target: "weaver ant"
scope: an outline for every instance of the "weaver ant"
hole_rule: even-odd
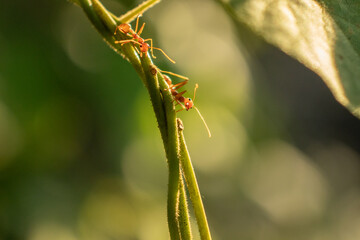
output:
[[[183,95],[186,91],[186,90],[179,92],[176,90],[187,84],[189,80],[189,78],[170,72],[160,70],[161,73],[171,74],[172,75],[183,79],[185,80],[181,82],[176,84],[172,84],[170,77],[164,74],[163,75],[164,78],[168,86],[168,88],[164,91],[170,90],[173,97],[174,97],[173,101],[176,101],[178,106],[179,104],[182,108],[180,109],[175,112],[179,112],[185,109],[187,111],[190,109],[194,108],[197,112],[202,120],[207,130],[209,137],[211,137],[211,133],[205,121],[205,120],[198,109],[194,106],[194,102],[196,94],[196,91],[198,87],[198,84],[195,84],[194,92],[194,96],[193,99],[184,97]]]
[[[130,25],[126,23],[123,23],[118,26],[117,27],[114,33],[115,36],[117,30],[118,30],[130,37],[132,37],[132,39],[123,40],[115,41],[116,44],[120,43],[122,45],[129,43],[137,44],[139,45],[140,53],[137,48],[135,48],[138,53],[139,53],[141,58],[143,53],[144,53],[145,55],[149,48],[151,49],[151,54],[153,58],[156,58],[154,54],[153,53],[153,49],[155,49],[161,51],[167,59],[168,58],[172,63],[176,62],[170,58],[163,50],[159,48],[153,47],[153,42],[151,38],[147,39],[144,39],[139,36],[142,32],[145,26],[145,21],[142,25],[138,32],[137,30],[138,28],[138,24],[140,15],[137,17],[135,31],[133,30],[132,29]],[[145,42],[150,41],[150,46],[149,45],[149,44]]]

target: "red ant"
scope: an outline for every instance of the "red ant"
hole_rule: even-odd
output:
[[[160,70],[160,72],[170,74],[183,79],[185,80],[181,82],[176,84],[172,84],[170,77],[164,74],[163,75],[164,78],[169,87],[165,91],[170,89],[172,96],[173,94],[174,100],[172,101],[176,101],[182,108],[182,109],[175,111],[177,112],[181,111],[185,109],[187,111],[190,109],[194,108],[197,112],[202,120],[208,132],[209,137],[211,137],[211,133],[203,117],[198,109],[194,106],[194,102],[196,94],[196,91],[198,87],[198,84],[195,84],[194,92],[194,96],[193,99],[189,98],[186,98],[182,95],[187,91],[185,90],[179,93],[177,90],[187,84],[189,80],[189,78],[170,72]]]
[[[140,14],[137,18],[136,24],[135,31],[131,29],[131,27],[129,24],[125,23],[120,24],[116,29],[114,35],[115,35],[117,30],[118,30],[130,37],[132,37],[132,39],[125,40],[115,41],[116,44],[121,43],[121,45],[128,43],[138,44],[140,49],[140,52],[135,48],[138,53],[139,53],[142,58],[142,56],[143,52],[145,55],[149,48],[151,49],[151,54],[153,58],[156,58],[153,53],[153,49],[155,49],[161,51],[167,59],[168,58],[172,63],[176,62],[170,58],[163,50],[159,48],[153,47],[153,42],[151,38],[147,39],[144,39],[140,37],[140,35],[145,27],[145,23],[143,23],[143,24],[139,30],[140,31],[137,31],[138,27],[138,25]],[[145,42],[150,41],[150,47],[148,43]]]

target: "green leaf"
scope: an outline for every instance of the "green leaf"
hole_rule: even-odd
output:
[[[351,111],[355,116],[360,117],[360,0],[239,0],[230,4],[222,0],[218,0],[239,23],[244,23],[267,41],[298,60],[321,77],[330,89],[337,100]]]

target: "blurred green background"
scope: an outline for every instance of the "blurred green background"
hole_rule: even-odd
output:
[[[9,1],[0,0],[0,240],[79,240],[157,240],[168,239],[166,216],[167,168],[160,136],[147,92],[130,64],[110,49],[92,27],[80,8],[62,0]],[[186,86],[191,97],[195,83],[200,83],[195,104],[201,110],[214,136],[209,139],[205,129],[195,111],[178,113],[185,123],[185,134],[196,172],[214,239],[285,240],[349,240],[360,239],[360,194],[359,190],[360,150],[360,125],[358,120],[336,102],[321,79],[294,60],[240,27],[235,27],[221,7],[211,0],[164,1],[145,13],[141,20],[147,22],[143,36],[153,38],[155,46],[160,47],[178,63],[173,66],[158,52],[156,62],[161,69],[175,72],[190,77],[190,82]],[[119,15],[136,6],[140,1],[103,1],[108,8]]]

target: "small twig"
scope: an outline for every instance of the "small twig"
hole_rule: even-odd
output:
[[[147,10],[155,5],[161,1],[159,0],[148,0],[139,5],[133,9],[129,11],[117,18],[118,21],[124,23],[128,23],[134,20],[139,13],[139,12],[141,13]]]
[[[193,206],[195,215],[197,222],[200,234],[202,240],[211,240],[210,228],[209,229],[205,212],[201,197],[200,191],[197,182],[195,174],[187,148],[185,140],[183,133],[183,125],[180,119],[178,119],[179,132],[180,152],[180,160],[182,172],[184,173],[185,180],[187,184],[188,189],[190,198]]]
[[[181,238],[181,239],[186,240],[191,240],[192,238],[190,222],[189,216],[188,205],[186,197],[186,193],[184,180],[180,172],[179,201],[178,205],[179,213],[178,219]]]

